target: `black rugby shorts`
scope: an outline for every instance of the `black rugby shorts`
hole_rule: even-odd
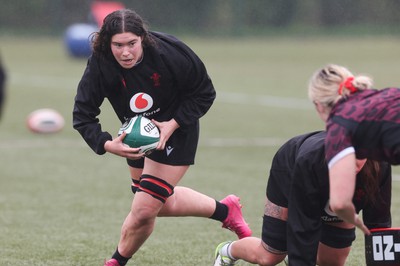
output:
[[[162,163],[168,165],[193,165],[195,160],[199,137],[199,126],[194,126],[183,130],[179,128],[175,131],[167,142],[164,150],[154,150],[151,154],[147,155],[147,157],[157,162]],[[129,166],[137,168],[143,168],[144,164],[144,158],[139,160],[132,160],[126,159]]]

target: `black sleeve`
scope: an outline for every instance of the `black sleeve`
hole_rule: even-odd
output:
[[[104,100],[105,94],[103,90],[104,84],[102,84],[101,74],[98,61],[96,58],[92,57],[89,60],[81,80],[78,86],[77,93],[75,97],[75,103],[73,109],[73,127],[80,133],[83,138],[92,149],[95,152],[100,155],[105,153],[104,145],[107,140],[112,140],[112,136],[107,132],[103,132],[98,118],[97,118],[100,113],[100,107]]]
[[[190,58],[191,62],[186,69],[187,72],[184,75],[185,78],[179,86],[182,90],[181,104],[177,110],[174,117],[178,124],[184,127],[192,124],[198,120],[209,110],[216,96],[216,93],[213,85],[207,73],[204,64],[194,55]]]
[[[2,115],[2,108],[4,103],[5,93],[5,83],[6,77],[5,70],[2,63],[1,58],[0,61],[0,118]]]
[[[288,254],[290,265],[315,265],[318,247],[321,231],[321,209],[319,197],[320,193],[318,181],[319,169],[315,169],[312,162],[308,161],[303,158],[298,158],[293,172],[293,179],[289,196],[289,204],[287,230],[287,236]]]
[[[376,228],[386,228],[391,227],[391,199],[392,181],[391,166],[386,163],[381,163],[380,185],[379,190],[378,196],[374,204],[367,204],[363,209],[363,219],[364,223],[369,229]]]
[[[163,52],[163,57],[168,67],[172,72],[177,82],[180,93],[180,104],[175,113],[174,118],[180,126],[184,128],[197,122],[211,107],[216,97],[216,93],[215,89],[204,64],[198,56],[185,44],[172,36],[163,34],[156,34],[158,38],[159,38],[170,43],[173,48],[172,50],[167,50]]]

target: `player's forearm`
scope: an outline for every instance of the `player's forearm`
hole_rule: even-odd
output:
[[[333,205],[331,202],[331,206],[330,206],[333,212],[337,214],[338,218],[339,217],[346,222],[353,224],[355,224],[355,219],[356,211],[354,206],[352,202],[348,202],[336,203],[334,201]]]

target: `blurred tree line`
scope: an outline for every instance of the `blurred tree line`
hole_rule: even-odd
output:
[[[305,27],[324,30],[333,28],[355,26],[366,29],[385,30],[398,32],[400,0],[259,0],[203,0],[199,1],[185,0],[120,0],[126,7],[134,9],[149,23],[150,29],[159,30],[179,31],[200,34],[222,34],[226,35],[243,34],[261,34],[271,31],[278,31],[292,28]],[[0,33],[8,33],[59,34],[72,23],[87,23],[90,16],[90,6],[94,0],[0,0],[1,4],[0,13]]]

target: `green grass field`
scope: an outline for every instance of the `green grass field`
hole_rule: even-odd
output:
[[[112,155],[96,156],[71,127],[71,113],[77,84],[87,61],[68,57],[61,39],[0,37],[2,58],[8,72],[7,100],[0,126],[0,265],[102,265],[104,259],[110,257],[118,243],[120,226],[130,207],[131,197],[129,175],[124,159]],[[202,120],[202,133],[196,162],[181,183],[218,199],[232,193],[239,195],[244,206],[244,214],[256,236],[260,236],[266,182],[272,157],[280,145],[292,136],[324,127],[307,98],[306,86],[309,78],[316,69],[327,63],[344,64],[357,73],[361,72],[373,75],[377,87],[400,86],[400,65],[399,40],[395,38],[336,38],[208,39],[183,38],[203,59],[214,82],[218,95],[214,106]],[[207,219],[193,218],[160,218],[153,234],[128,265],[212,265],[214,247],[222,241],[235,239],[234,233],[221,229],[219,223]],[[65,117],[66,125],[62,132],[52,135],[30,134],[25,125],[26,116],[33,110],[45,107],[57,109]],[[347,264],[353,266],[365,265],[364,258],[363,237],[359,231]],[[107,102],[101,116],[104,129],[116,134],[120,126]],[[398,183],[393,181],[393,226],[400,226]],[[241,261],[240,265],[249,265]]]

